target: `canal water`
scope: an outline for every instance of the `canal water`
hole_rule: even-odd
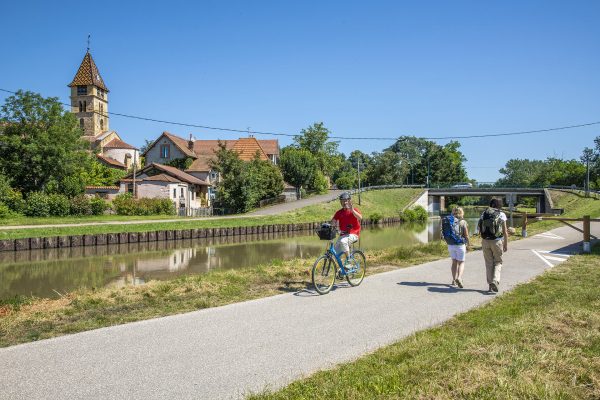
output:
[[[18,295],[32,295],[56,299],[61,294],[80,288],[137,285],[153,280],[164,280],[185,275],[201,274],[216,269],[230,269],[254,266],[278,260],[286,260],[296,258],[312,259],[323,253],[327,242],[319,240],[313,232],[303,231],[203,239],[195,239],[116,245],[7,252],[0,253],[0,299],[6,299]],[[431,219],[427,224],[413,225],[401,224],[363,228],[359,245],[360,248],[373,250],[432,241],[440,238],[439,219]],[[472,233],[478,217],[472,214],[467,220]]]

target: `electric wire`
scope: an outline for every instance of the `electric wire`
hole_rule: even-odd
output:
[[[371,140],[396,141],[403,136],[413,136],[420,139],[433,140],[467,139],[493,137],[523,135],[537,133],[550,132],[599,125],[600,121],[552,128],[504,133],[497,133],[457,136],[419,136],[404,134],[397,137],[356,137],[334,136],[329,136],[330,139],[349,140]],[[163,120],[113,112],[104,112],[107,114],[121,117],[165,124],[203,129],[231,132],[258,135],[293,137],[301,136],[298,134],[292,134],[271,132],[246,130],[239,129],[218,127],[196,124]],[[0,91],[14,94],[18,94],[16,92],[0,88]],[[60,103],[65,106],[72,107],[72,104]]]

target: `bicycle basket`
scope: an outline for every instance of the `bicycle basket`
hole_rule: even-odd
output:
[[[317,234],[321,240],[333,240],[336,236],[337,233],[335,227],[331,226],[331,225],[326,223],[321,225],[320,229],[316,230]]]

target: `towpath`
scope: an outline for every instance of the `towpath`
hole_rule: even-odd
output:
[[[354,288],[341,284],[328,295],[320,296],[308,290],[179,315],[106,328],[37,342],[0,349],[0,399],[168,399],[236,399],[266,388],[275,389],[316,371],[359,357],[423,329],[442,323],[455,315],[484,304],[497,296],[487,292],[482,254],[478,251],[467,254],[464,290],[449,287],[449,259],[441,260],[367,277],[361,286]],[[500,294],[544,272],[580,250],[581,234],[566,226],[549,232],[511,243],[505,257]],[[600,234],[597,223],[591,227],[596,236]]]

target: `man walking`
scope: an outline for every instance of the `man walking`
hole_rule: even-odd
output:
[[[485,210],[478,221],[478,228],[482,238],[482,247],[486,268],[487,280],[490,292],[498,292],[498,287],[500,282],[502,265],[502,253],[508,251],[508,239],[507,218],[505,213],[500,210],[502,206],[502,200],[494,198],[490,203],[490,207]]]

